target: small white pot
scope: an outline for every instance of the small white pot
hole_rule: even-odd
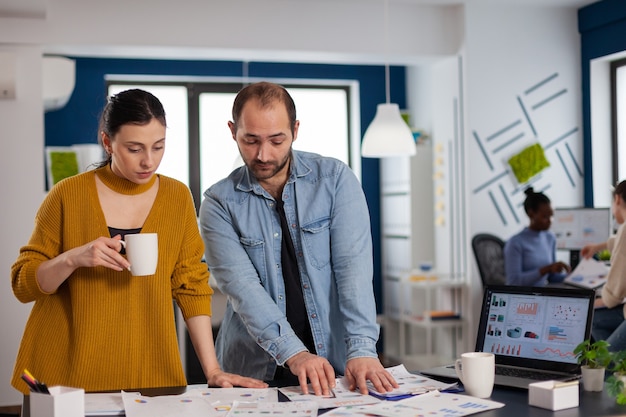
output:
[[[605,368],[590,368],[586,365],[581,366],[583,387],[584,391],[603,391],[604,385]]]

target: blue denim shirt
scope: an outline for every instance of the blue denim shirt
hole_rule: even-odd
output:
[[[359,357],[377,357],[376,344],[379,333],[372,282],[372,245],[368,208],[361,186],[353,172],[343,162],[311,153],[292,151],[291,172],[282,194],[285,211],[296,253],[307,313],[318,355],[327,358],[338,374],[343,375],[347,360]],[[216,343],[217,356],[223,370],[266,380],[272,380],[277,364],[282,366],[291,356],[306,349],[287,322],[285,292],[281,266],[281,249],[282,231],[274,199],[243,166],[205,191],[200,211],[200,225],[206,248],[206,261],[219,289],[228,296],[228,302]]]

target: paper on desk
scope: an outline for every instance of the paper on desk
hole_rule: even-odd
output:
[[[336,385],[330,396],[316,396],[313,394],[303,394],[301,390],[300,386],[295,386],[279,388],[280,392],[286,396],[289,400],[294,402],[301,401],[314,401],[320,409],[332,408],[351,405],[356,405],[373,404],[381,401],[369,395],[364,395],[358,392],[350,391],[348,387],[348,383],[346,377],[336,378]],[[312,388],[309,383],[309,392],[313,392]]]
[[[178,395],[169,395],[153,397],[142,396],[137,393],[129,393],[121,392],[127,417],[167,417],[183,415],[187,417],[225,417],[231,410],[235,401],[248,401],[263,404],[277,403],[278,397],[276,388],[259,389],[237,388],[198,388],[189,388],[186,393]]]
[[[313,401],[281,402],[255,402],[235,401],[226,417],[236,417],[242,415],[249,417],[266,417],[270,415],[279,417],[283,416],[290,417],[317,417],[318,405]]]
[[[224,412],[224,414],[229,411],[232,405],[235,401],[254,402],[278,402],[278,392],[276,388],[255,389],[249,388],[209,388],[204,385],[202,386],[193,386],[188,389],[187,394],[201,396],[206,402],[210,404],[214,412],[220,413]]]
[[[85,416],[96,416],[103,415],[107,416],[116,415],[124,415],[124,404],[122,398],[121,392],[114,393],[85,393]]]
[[[502,407],[506,404],[489,400],[481,399],[469,396],[449,393],[441,393],[437,391],[432,391],[421,395],[397,401],[385,401],[378,404],[354,407],[340,407],[325,413],[324,417],[344,417],[348,414],[352,416],[370,417],[373,415],[385,417],[411,417],[422,415],[431,417],[460,416],[464,416]]]
[[[607,266],[602,261],[598,261],[592,258],[587,259],[583,258],[572,272],[566,277],[565,282],[574,285],[590,289],[594,289],[603,285],[606,281],[606,276],[609,270]]]
[[[163,417],[180,416],[197,417],[211,415],[211,407],[201,396],[197,395],[182,394],[178,395],[169,395],[150,397],[141,395],[138,393],[129,393],[122,391],[122,398],[124,403],[125,413],[127,417]]]
[[[411,373],[402,364],[397,366],[386,369],[395,379],[399,387],[389,392],[383,393],[376,391],[373,385],[368,381],[368,387],[370,394],[382,399],[392,400],[393,399],[399,399],[436,390],[442,391],[454,387],[457,383],[444,383],[424,376]]]

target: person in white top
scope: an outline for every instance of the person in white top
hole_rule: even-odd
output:
[[[626,180],[619,183],[615,188],[613,193],[612,212],[615,219],[619,226],[616,234],[604,242],[584,246],[581,250],[581,257],[588,258],[603,250],[608,249],[611,254],[611,264],[606,283],[602,289],[601,298],[596,298],[592,330],[592,337],[596,340],[606,340],[610,345],[609,350],[616,351],[626,349],[626,327],[625,314],[626,306],[623,301],[626,297],[626,280],[622,279],[626,272],[626,235],[624,231],[624,222],[626,218]]]

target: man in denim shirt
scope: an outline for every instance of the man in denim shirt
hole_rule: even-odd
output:
[[[328,395],[335,382],[335,373],[345,374],[351,388],[367,393],[366,381],[370,380],[378,391],[385,392],[397,387],[395,380],[383,367],[377,356],[376,347],[379,332],[372,286],[372,248],[368,208],[359,182],[350,169],[340,161],[314,154],[291,150],[299,128],[294,102],[286,90],[279,85],[263,82],[250,85],[241,90],[235,99],[229,126],[245,165],[205,191],[200,211],[200,225],[206,248],[206,260],[219,289],[228,296],[228,303],[216,344],[217,356],[224,370],[279,383],[294,380],[308,394],[307,380],[316,395]]]

